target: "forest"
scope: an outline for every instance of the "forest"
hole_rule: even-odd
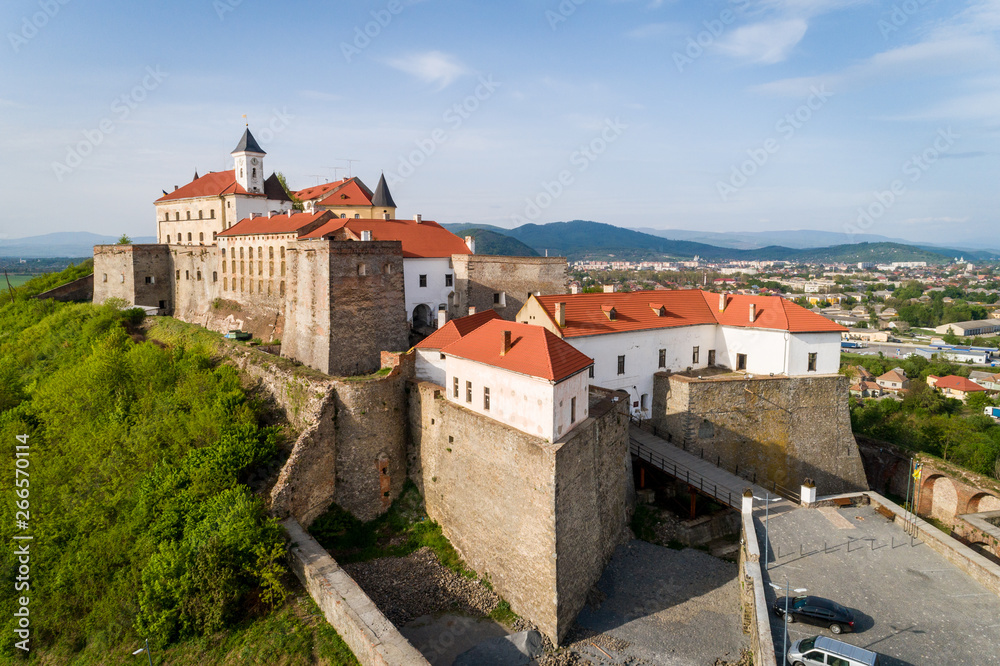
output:
[[[18,622],[13,613],[29,599],[32,652],[53,656],[51,663],[122,663],[146,638],[158,651],[189,642],[185,654],[227,654],[232,636],[220,632],[242,627],[248,640],[255,622],[268,621],[284,626],[271,641],[308,641],[294,648],[309,658],[288,659],[285,647],[271,645],[285,663],[312,663],[315,651],[338,663],[357,663],[333,631],[294,633],[302,628],[284,602],[294,580],[286,572],[284,534],[252,487],[253,471],[274,461],[282,429],[262,424],[263,408],[243,388],[236,368],[219,362],[208,350],[144,339],[142,309],[120,309],[120,304],[71,304],[34,300],[30,296],[74,277],[87,267],[70,267],[60,275],[39,277],[0,301],[0,453],[5,471],[0,478],[0,515],[5,543],[12,544],[14,535],[29,536],[30,569],[24,591],[5,583],[0,594],[4,636],[12,637]],[[11,547],[1,555],[7,582],[22,568]],[[9,639],[0,643],[4,660],[29,656]],[[28,463],[15,478],[15,446],[26,446]],[[261,647],[244,645],[241,654],[260,654]]]
[[[970,366],[930,360],[915,356],[900,360],[873,356],[846,355],[842,356],[842,373],[853,376],[852,366],[861,365],[877,377],[896,367],[902,368],[911,381],[909,390],[902,401],[887,399],[852,399],[851,418],[853,431],[872,438],[889,442],[914,451],[931,454],[980,474],[1000,479],[1000,424],[983,413],[983,407],[997,402],[983,394],[972,395],[965,405],[957,399],[945,397],[926,384],[927,375],[969,375]]]

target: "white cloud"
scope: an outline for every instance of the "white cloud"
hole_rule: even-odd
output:
[[[409,74],[426,83],[435,84],[438,90],[442,90],[451,84],[455,79],[472,72],[454,56],[438,51],[429,51],[387,60],[386,64],[394,68]]]
[[[804,19],[791,19],[758,23],[740,27],[719,41],[716,46],[722,52],[730,56],[755,63],[772,64],[785,60],[791,51],[803,38],[808,28],[808,24]]]

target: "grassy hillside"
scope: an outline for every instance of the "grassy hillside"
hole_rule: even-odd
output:
[[[454,225],[449,230],[463,238],[470,235],[475,238],[476,248],[476,254],[485,255],[518,256],[539,256],[535,250],[516,239],[493,230],[474,226]]]
[[[272,463],[284,432],[261,424],[263,408],[245,393],[237,370],[199,349],[144,341],[141,310],[34,300],[28,295],[76,277],[80,267],[31,281],[0,305],[0,454],[12,472],[0,477],[0,523],[4,542],[14,545],[14,535],[30,535],[30,587],[16,592],[12,584],[0,589],[0,622],[7,637],[14,636],[20,596],[30,598],[31,652],[49,663],[117,663],[147,637],[154,650],[194,654],[170,663],[206,663],[196,646],[201,641],[246,650],[229,630],[254,633],[257,623],[282,623],[277,614],[290,612],[286,596],[292,582],[284,566],[284,535],[249,484],[255,469]],[[302,628],[342,655],[329,663],[354,663],[343,645]],[[29,454],[21,476],[13,474],[16,446],[28,445]],[[0,655],[7,660],[26,657],[10,638],[0,644]],[[0,563],[10,573],[20,566],[13,547],[0,553]],[[210,663],[247,663],[224,655]],[[287,622],[302,625],[306,620],[287,617]],[[283,663],[281,659],[264,658],[260,663]],[[310,646],[307,660],[294,663],[314,663]]]

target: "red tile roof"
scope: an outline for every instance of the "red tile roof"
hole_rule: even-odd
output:
[[[593,360],[543,327],[495,319],[484,323],[463,337],[443,348],[440,352],[518,373],[558,382],[589,367]],[[503,331],[511,331],[511,348],[505,355],[501,355]]]
[[[785,330],[795,333],[804,332],[845,332],[847,328],[778,296],[727,295],[725,312],[718,312],[719,295],[706,292],[702,292],[707,304],[712,310],[720,325]],[[755,304],[755,317],[752,323],[749,318],[749,304]]]
[[[403,258],[417,258],[450,257],[454,254],[470,254],[471,252],[462,239],[433,221],[423,221],[419,223],[413,220],[341,219],[337,218],[310,232],[303,235],[302,238],[316,238],[329,237],[341,229],[349,230],[352,240],[360,239],[362,231],[371,231],[373,240],[402,242]]]
[[[236,182],[234,170],[218,172],[212,172],[198,178],[172,192],[161,197],[155,201],[160,202],[197,197],[214,196],[225,194],[248,194],[246,190]],[[264,196],[263,193],[256,193],[250,196]]]
[[[314,213],[298,212],[291,215],[283,214],[277,214],[270,217],[264,216],[243,219],[224,231],[219,233],[217,237],[231,237],[249,235],[277,234],[294,233],[314,223],[321,224],[325,221],[331,219],[334,215],[329,211],[319,211]]]
[[[296,197],[304,201],[316,200],[318,206],[372,206],[372,193],[358,178],[352,177],[304,189],[294,193]]]
[[[500,319],[500,315],[493,308],[468,316],[450,320],[442,327],[414,346],[419,349],[439,350],[461,338],[485,323],[494,319]]]
[[[935,384],[936,388],[955,390],[965,392],[982,392],[988,390],[964,377],[952,375],[939,378]]]
[[[555,304],[564,301],[566,326],[562,330],[565,338],[629,331],[706,324],[786,330],[792,332],[840,332],[848,329],[777,296],[727,295],[725,312],[718,312],[719,295],[698,290],[657,290],[620,293],[604,293],[536,296],[554,322]],[[749,321],[749,306],[752,302],[756,308],[755,322]],[[615,319],[611,321],[606,313],[613,307],[615,311]]]

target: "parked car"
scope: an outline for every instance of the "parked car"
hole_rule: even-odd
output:
[[[799,596],[787,599],[788,615],[788,622],[792,623],[798,621],[828,628],[835,634],[839,634],[843,631],[854,631],[854,617],[850,610],[833,601],[813,596]],[[786,604],[786,598],[780,598],[773,604],[773,610],[778,617],[784,617]]]
[[[787,663],[793,666],[880,666],[879,654],[822,635],[797,641],[792,645],[787,657]]]

